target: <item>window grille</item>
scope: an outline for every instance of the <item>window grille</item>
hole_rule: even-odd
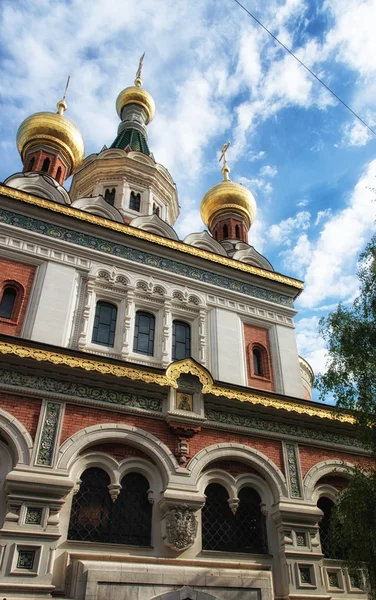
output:
[[[93,329],[92,342],[95,343],[113,347],[115,334],[117,314],[117,308],[115,305],[102,301],[97,302]]]
[[[262,376],[262,360],[261,351],[258,349],[254,349],[253,352],[253,358],[254,374],[258,376]]]
[[[231,511],[228,502],[228,493],[220,484],[210,484],[206,489],[206,502],[202,512],[202,541],[203,549],[232,552],[267,554],[267,544],[265,518],[262,514],[260,508],[261,499],[257,492],[251,488],[243,488],[239,493],[239,505],[235,516]]]
[[[136,193],[132,191],[131,191],[130,195],[130,199],[129,208],[138,212],[140,211],[141,195],[140,193]]]
[[[134,341],[133,351],[139,353],[152,356],[154,351],[155,318],[152,314],[142,311],[138,311],[136,314],[135,326]]]
[[[111,191],[109,188],[106,188],[104,198],[105,201],[112,206],[114,206],[114,204],[116,191],[115,187],[114,189],[113,187]]]
[[[99,542],[106,542],[110,541],[110,526],[113,506],[109,492],[108,487],[110,483],[110,479],[106,472],[96,467],[87,469],[81,476],[81,483],[79,491],[73,497],[69,528],[68,533],[68,538],[72,540]]]
[[[137,545],[150,546],[151,538],[152,505],[148,501],[149,484],[145,477],[137,473],[130,473],[121,480],[122,490],[113,504],[108,489],[110,478],[102,469],[96,467],[87,469],[81,476],[81,483],[79,491],[73,498],[68,535],[68,539],[79,541],[88,541],[100,543],[114,543],[128,545]]]
[[[325,558],[338,559],[344,559],[345,555],[345,548],[337,549],[339,548],[333,549],[331,539],[331,513],[334,507],[334,502],[330,499],[326,497],[321,497],[316,504],[322,510],[324,514],[319,524],[321,547]]]
[[[190,325],[186,323],[181,321],[175,320],[173,323],[172,355],[172,360],[181,360],[187,358],[191,355],[191,330]]]
[[[10,319],[12,316],[17,295],[17,291],[13,287],[5,287],[0,305],[0,317]]]
[[[42,172],[48,172],[50,167],[50,160],[49,158],[45,158],[42,165]]]

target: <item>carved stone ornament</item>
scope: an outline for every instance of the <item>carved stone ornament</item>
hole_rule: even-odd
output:
[[[170,507],[166,515],[166,535],[164,536],[164,540],[167,546],[178,552],[188,549],[194,542],[196,537],[198,525],[194,511],[185,505]]]

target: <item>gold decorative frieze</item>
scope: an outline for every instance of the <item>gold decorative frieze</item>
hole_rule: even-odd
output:
[[[224,256],[215,254],[202,249],[191,246],[182,242],[173,240],[120,223],[116,222],[82,211],[44,199],[36,197],[23,191],[0,185],[0,194],[14,199],[59,213],[109,229],[123,233],[132,237],[141,239],[182,252],[241,271],[266,279],[291,286],[300,292],[304,287],[303,282],[290,277],[286,276],[238,261],[232,259]]]
[[[189,373],[199,379],[202,384],[202,393],[239,400],[239,401],[305,415],[351,423],[356,421],[350,414],[333,412],[329,407],[316,407],[310,401],[294,402],[281,398],[268,397],[263,395],[216,385],[208,371],[203,367],[190,358],[172,363],[167,369],[165,374],[152,372],[140,368],[111,363],[93,358],[72,356],[64,353],[64,351],[58,352],[24,346],[14,343],[0,342],[0,354],[14,355],[23,358],[76,368],[122,377],[147,383],[153,383],[161,386],[178,388],[178,380],[181,374]]]

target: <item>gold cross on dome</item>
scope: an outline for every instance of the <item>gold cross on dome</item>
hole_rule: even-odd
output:
[[[138,69],[136,73],[135,84],[137,87],[141,87],[142,83],[141,76],[142,68],[145,55],[145,51],[139,60],[139,64]]]
[[[219,160],[220,163],[223,159],[223,163],[222,172],[224,176],[224,180],[229,180],[229,176],[230,170],[228,166],[227,161],[226,153],[230,144],[230,142],[223,144],[221,154]]]

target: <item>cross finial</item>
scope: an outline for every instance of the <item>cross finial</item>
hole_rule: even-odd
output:
[[[229,181],[229,176],[230,170],[228,166],[227,161],[226,153],[230,144],[230,142],[226,143],[224,143],[222,147],[222,151],[219,160],[220,163],[223,160],[222,174],[223,173],[225,181]]]
[[[68,88],[70,81],[70,74],[67,79],[67,82],[65,87],[64,94],[62,100],[59,101],[57,105],[58,109],[58,113],[63,116],[63,112],[66,111],[67,107],[66,101],[65,101]]]
[[[142,84],[141,75],[142,70],[143,62],[145,56],[145,52],[144,52],[139,61],[139,64],[138,69],[136,73],[135,83],[136,87],[141,87]]]

